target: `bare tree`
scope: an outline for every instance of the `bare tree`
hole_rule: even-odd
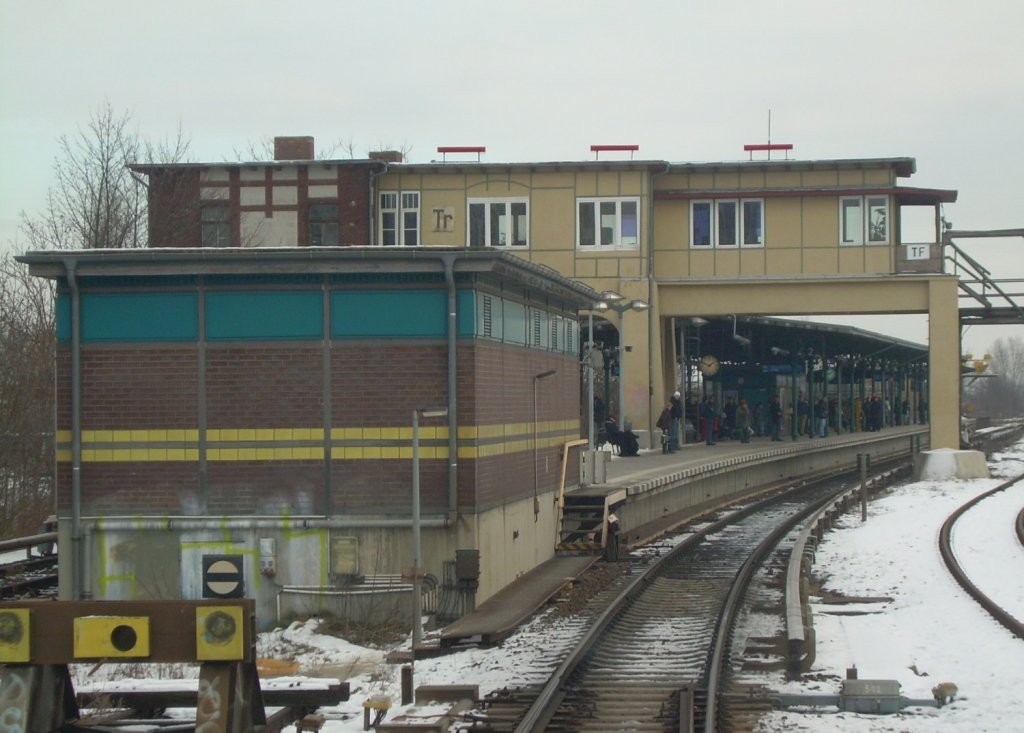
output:
[[[187,160],[190,142],[178,129],[176,136],[155,142],[142,140],[134,128],[131,112],[116,112],[109,102],[105,102],[92,115],[88,122],[73,135],[60,137],[60,154],[53,164],[54,179],[42,211],[32,217],[22,212],[22,232],[30,249],[138,248],[147,246],[147,192],[144,180],[135,177],[129,167],[136,163],[175,163]]]
[[[14,252],[4,251],[0,256],[0,538],[35,533],[48,515],[54,512],[54,328],[53,289],[50,281],[29,276],[26,269],[14,260]]]
[[[973,415],[997,418],[1018,417],[1024,414],[1024,339],[1016,337],[998,339],[990,349],[991,360],[989,370],[991,376],[980,378],[965,390],[965,406],[969,406]]]
[[[29,276],[26,267],[15,261],[14,247],[0,251],[0,537],[35,532],[54,508],[55,403],[54,384],[55,342],[54,290],[51,281]],[[42,210],[32,217],[22,212],[22,250],[146,247],[147,240],[147,191],[144,181],[135,178],[128,166],[137,162],[182,162],[187,157],[189,143],[179,130],[176,136],[156,143],[141,140],[132,128],[130,113],[118,113],[106,102],[75,135],[60,138],[61,153],[54,163],[54,180]]]

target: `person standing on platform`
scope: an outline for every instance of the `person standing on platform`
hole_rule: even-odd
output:
[[[769,418],[770,432],[772,441],[781,441],[782,420],[783,412],[778,396],[773,395],[769,405]]]
[[[666,404],[655,424],[661,431],[661,444],[663,453],[667,453],[672,451],[672,424],[673,420],[671,415],[672,407],[672,402]]]
[[[669,452],[675,452],[680,446],[681,428],[683,416],[683,405],[680,392],[676,390],[670,400],[671,416],[671,426],[669,448]]]
[[[701,416],[705,424],[706,445],[711,446],[715,444],[714,437],[714,428],[717,417],[717,413],[712,396],[707,396],[701,407]]]
[[[741,398],[737,406],[735,414],[735,420],[736,430],[739,436],[740,441],[745,444],[750,442],[751,435],[753,432],[751,425],[751,413],[746,400]]]

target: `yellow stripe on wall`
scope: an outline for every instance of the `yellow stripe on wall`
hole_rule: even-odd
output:
[[[323,461],[323,428],[219,428],[206,431],[206,460],[211,461],[249,461],[272,462],[307,460]],[[199,431],[195,429],[135,429],[131,430],[86,430],[82,432],[82,461],[87,463],[199,461]],[[488,458],[532,450],[536,441],[536,448],[551,448],[579,438],[579,420],[540,421],[536,426],[529,422],[459,427],[458,457],[464,459]],[[330,456],[336,460],[410,460],[412,456],[412,427],[355,427],[331,429]],[[448,459],[447,426],[420,427],[420,457],[427,459]],[[61,463],[71,462],[71,431],[58,431],[57,460]]]

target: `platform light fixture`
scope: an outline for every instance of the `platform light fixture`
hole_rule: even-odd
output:
[[[624,300],[624,296],[614,291],[607,290],[600,293],[598,300],[593,304],[588,314],[588,340],[585,352],[585,363],[584,367],[587,371],[588,393],[588,413],[589,417],[588,434],[588,451],[595,451],[595,441],[594,386],[595,379],[593,359],[595,354],[594,343],[594,334],[593,315],[594,311],[604,312],[610,309],[611,304]]]
[[[625,312],[630,310],[637,311],[648,310],[651,306],[646,301],[639,299],[634,299],[626,303],[608,303],[609,308],[620,314],[619,333],[619,362],[618,429],[621,431],[625,430],[624,387],[625,382],[624,365],[625,342],[624,335]]]
[[[422,641],[422,609],[421,578],[422,570],[420,498],[419,418],[432,418],[448,416],[448,408],[417,408],[412,412],[412,453],[413,469],[412,492],[412,536],[413,552],[412,583],[412,656],[415,660],[415,651]]]

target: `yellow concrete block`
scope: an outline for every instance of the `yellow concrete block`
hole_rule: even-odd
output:
[[[262,441],[270,441],[274,439],[274,429],[256,429],[255,432],[255,440]]]
[[[255,451],[255,459],[263,461],[272,460],[276,457],[274,448],[257,448]],[[240,449],[240,455],[245,454],[249,449]]]
[[[141,658],[149,656],[150,650],[149,618],[145,616],[89,616],[74,618],[73,654],[75,658],[85,659],[108,658]]]
[[[196,658],[200,661],[220,661],[243,660],[245,656],[243,608],[238,606],[204,606],[195,608]]]
[[[256,431],[253,429],[240,429],[236,431],[236,436],[234,439],[242,441],[252,441],[256,439]]]
[[[293,430],[289,428],[276,428],[273,430],[274,440],[279,441],[288,441],[293,440]]]
[[[7,608],[0,610],[0,663],[27,663],[31,661],[30,634],[30,609]]]

